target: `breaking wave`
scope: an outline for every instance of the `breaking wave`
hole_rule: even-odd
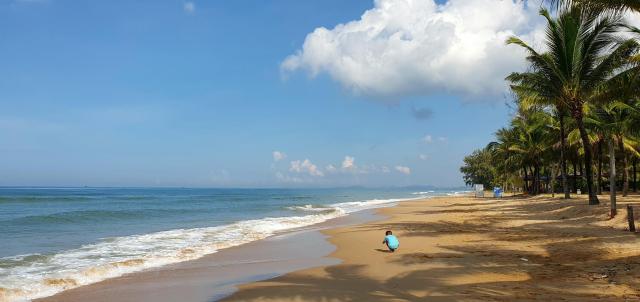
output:
[[[388,206],[405,199],[375,199],[373,200],[338,203],[326,206],[312,205],[289,207],[293,211],[304,213],[304,215],[285,217],[269,217],[260,219],[246,220],[220,226],[171,230],[138,235],[108,238],[73,249],[51,254],[29,254],[0,258],[0,301],[26,301],[55,294],[61,291],[146,269],[199,258],[223,249],[266,238],[280,232],[316,224],[361,210]],[[74,213],[70,216],[34,217],[28,219],[61,219],[65,221],[87,215],[91,216],[114,215],[114,213]]]

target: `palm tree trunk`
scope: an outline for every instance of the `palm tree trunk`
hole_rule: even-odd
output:
[[[546,173],[545,173],[547,178],[546,181],[546,193],[552,193],[553,196],[555,196],[555,191],[553,185],[551,185],[555,183],[555,178],[554,178],[552,182],[552,177],[555,177],[555,175],[553,175],[554,169],[554,165],[552,162],[550,165],[545,168]]]
[[[615,161],[616,163],[615,155],[615,151],[613,139],[611,136],[608,140],[608,144],[610,156],[609,155],[610,162],[609,166],[610,170],[609,174],[610,188],[610,194],[611,214],[610,212],[611,218],[615,216],[617,212],[616,205],[616,174]]]
[[[535,172],[533,168],[534,167],[529,167],[529,172],[531,180],[531,182],[529,188],[529,194],[531,195],[535,195],[535,187],[536,183]]]
[[[540,165],[536,165],[534,169],[535,169],[536,173],[536,192],[535,190],[536,195],[540,194],[540,190],[542,187],[542,182],[540,182]]]
[[[600,195],[602,194],[602,190],[603,186],[602,181],[602,175],[603,155],[602,140],[599,140],[598,145],[598,177],[598,182],[597,194]]]
[[[556,174],[558,171],[559,166],[555,165],[557,164],[552,163],[550,167],[550,178],[548,178],[548,180],[552,196],[553,197],[555,197],[555,193]]]
[[[540,191],[540,180],[539,173],[540,173],[538,164],[535,164],[534,167],[534,195],[538,195]]]
[[[579,108],[576,106],[573,111],[574,118],[578,126],[583,145],[585,161],[586,178],[587,184],[587,188],[589,195],[589,205],[595,205],[599,204],[599,201],[593,186],[592,161],[592,155],[590,143],[583,121],[582,104],[580,104]]]
[[[542,169],[543,169],[540,165],[536,165],[537,185],[537,190],[536,194],[541,194],[543,189],[544,184],[543,183],[541,179],[541,175],[543,171]]]
[[[576,165],[577,158],[572,161],[573,167],[573,193],[576,194],[577,194],[577,163]],[[577,157],[577,154],[576,155]]]
[[[582,182],[585,178],[584,174],[584,170],[583,167],[584,169],[583,162],[581,161],[579,161],[579,166],[580,172],[581,184]],[[581,189],[584,189],[582,186]]]
[[[569,200],[570,196],[570,193],[567,180],[567,171],[565,155],[566,143],[566,139],[564,123],[564,113],[559,116],[560,127],[561,141],[561,148],[560,152],[561,162],[562,186],[563,186],[564,198]]]
[[[627,154],[624,149],[624,145],[623,138],[619,137],[619,146],[621,153],[622,151],[623,174],[623,197],[626,197],[628,194],[629,184],[628,161]]]
[[[629,178],[628,160],[628,156],[626,152],[623,155],[623,169],[624,173],[623,175],[624,179],[623,192],[623,197],[625,197],[628,195],[629,189],[629,182],[630,176]]]
[[[530,180],[528,183],[528,194],[531,195],[533,194],[534,180],[534,176],[532,170],[528,165],[526,168],[529,174],[529,178]]]
[[[529,192],[528,180],[528,176],[526,164],[523,168],[524,172],[524,182],[523,180],[524,186],[524,192]]]
[[[637,158],[634,158],[633,163],[633,191],[636,192],[637,192],[637,172],[636,168],[637,164]]]
[[[529,194],[532,195],[534,194],[535,187],[535,183],[536,179],[535,180],[535,175],[533,167],[529,167],[529,173],[531,177],[531,182],[529,188]]]

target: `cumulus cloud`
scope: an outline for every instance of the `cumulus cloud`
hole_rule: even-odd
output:
[[[420,154],[419,157],[420,160],[427,160],[428,158],[429,157],[425,154]]]
[[[305,159],[304,161],[297,160],[293,161],[290,162],[290,166],[289,171],[299,173],[307,173],[312,176],[324,176],[324,173],[320,170],[318,169],[316,165],[312,163],[309,159]]]
[[[346,170],[354,169],[355,167],[355,163],[354,165],[355,160],[354,157],[350,156],[345,156],[345,157],[342,163],[342,168]]]
[[[278,161],[285,159],[288,156],[284,153],[279,151],[273,151],[272,156],[273,156],[273,160],[277,162]]]
[[[395,166],[395,169],[399,172],[407,175],[411,174],[411,169],[409,167],[403,166]]]
[[[525,65],[523,52],[516,47],[504,45],[509,36],[516,35],[532,42],[539,40],[543,35],[544,19],[538,15],[539,5],[533,1],[515,0],[450,0],[443,4],[438,4],[433,0],[374,0],[374,7],[364,12],[360,19],[338,25],[331,29],[320,27],[307,35],[301,49],[283,61],[281,67],[284,73],[305,69],[312,77],[324,72],[349,90],[357,94],[388,98],[410,95],[420,95],[446,91],[468,95],[495,95],[506,91],[505,76],[512,71],[522,69]]]
[[[345,156],[341,163],[337,164],[330,164],[326,166],[324,170],[328,173],[333,174],[345,174],[356,175],[360,174],[383,173],[389,173],[390,169],[386,166],[382,166],[374,164],[368,164],[356,165],[355,161],[355,157],[351,156]]]
[[[183,10],[187,13],[191,14],[195,12],[196,8],[195,3],[190,1],[189,2],[185,2],[183,5]]]

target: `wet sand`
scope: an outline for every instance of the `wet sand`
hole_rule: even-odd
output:
[[[386,219],[334,227],[321,231],[301,232],[280,238],[276,237],[220,252],[191,262],[130,275],[67,291],[41,301],[209,301],[220,299],[227,301],[640,301],[640,235],[625,231],[626,221],[625,203],[640,202],[640,195],[619,199],[620,214],[614,219],[608,219],[609,206],[604,195],[600,206],[588,206],[585,196],[566,201],[543,196],[532,198],[477,199],[470,197],[451,197],[402,202],[398,206],[376,210]],[[381,243],[385,230],[393,230],[400,240],[400,250],[390,254]],[[309,245],[286,244],[292,237],[295,241],[305,238]],[[287,257],[296,256],[279,263],[283,250],[292,251]],[[265,262],[237,263],[238,259],[257,260]],[[226,256],[234,259],[228,268],[224,265]],[[237,291],[229,295],[235,286],[243,283]],[[330,252],[330,259],[321,256]],[[333,246],[327,245],[324,235]]]
[[[63,302],[82,301],[103,302],[120,301],[126,302],[141,301],[167,302],[176,301],[215,301],[234,292],[237,285],[276,277],[286,273],[311,267],[335,264],[339,262],[339,259],[325,257],[335,250],[335,246],[327,242],[327,236],[319,231],[325,229],[362,223],[383,218],[370,209],[347,216],[338,218],[316,225],[281,234],[262,240],[231,248],[194,260],[147,270],[64,291],[53,296],[35,300],[48,302],[55,301]]]
[[[624,230],[626,223],[625,202],[640,202],[639,196],[619,199],[619,215],[610,221],[607,215],[609,205],[605,202],[599,206],[588,206],[584,195],[570,201],[540,197],[521,199],[438,198],[425,201],[404,202],[396,207],[383,209],[379,212],[391,217],[387,220],[325,231],[338,249],[331,255],[344,261],[340,264],[297,271],[272,279],[241,286],[240,290],[222,301],[640,301],[640,236]],[[388,254],[381,242],[386,229],[393,230],[400,240],[400,250]]]

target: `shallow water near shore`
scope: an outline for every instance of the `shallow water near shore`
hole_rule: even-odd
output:
[[[192,260],[231,247],[249,243],[286,231],[316,224],[362,210],[391,205],[399,201],[430,196],[453,194],[452,190],[360,189],[142,189],[96,188],[0,188],[0,233],[3,243],[0,247],[0,300],[11,301],[25,300],[52,295],[60,291],[146,269]]]
[[[222,250],[195,260],[178,263],[130,274],[62,292],[53,296],[36,300],[46,302],[78,302],[83,301],[106,302],[112,301],[131,302],[149,301],[158,302],[187,301],[216,301],[235,292],[239,285],[273,278],[290,272],[313,267],[339,264],[339,259],[326,257],[335,250],[335,246],[327,241],[327,236],[320,232],[321,230],[365,223],[383,219],[371,209],[357,212],[315,225],[277,234],[271,237],[236,247]]]

